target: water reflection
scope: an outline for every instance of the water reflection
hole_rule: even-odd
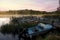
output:
[[[5,34],[5,35],[1,33],[0,34],[0,40],[18,40],[18,36],[17,34],[14,38],[12,34]]]
[[[0,18],[0,26],[6,24],[10,22],[10,18]]]

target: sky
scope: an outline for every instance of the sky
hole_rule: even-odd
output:
[[[9,10],[16,10],[29,9],[42,11],[55,11],[57,8],[59,4],[58,3],[59,0],[0,0],[0,11]]]

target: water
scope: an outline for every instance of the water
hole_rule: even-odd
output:
[[[10,22],[10,18],[0,18],[0,26],[3,25],[4,25]]]
[[[14,35],[10,34],[5,34],[5,35],[1,33],[0,34],[0,40],[18,40],[18,35],[15,35],[15,38]]]

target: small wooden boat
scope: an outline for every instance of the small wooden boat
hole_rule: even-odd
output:
[[[38,24],[38,25],[34,27],[28,28],[27,32],[28,32],[27,36],[31,36],[30,37],[43,34],[49,31],[53,28],[52,25],[48,24],[45,24],[42,23]]]

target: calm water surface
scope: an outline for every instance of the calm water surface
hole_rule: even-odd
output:
[[[18,35],[15,35],[15,38],[14,35],[10,34],[5,34],[5,35],[1,33],[0,34],[0,40],[18,40]]]
[[[6,24],[10,22],[10,18],[0,18],[0,26]]]

